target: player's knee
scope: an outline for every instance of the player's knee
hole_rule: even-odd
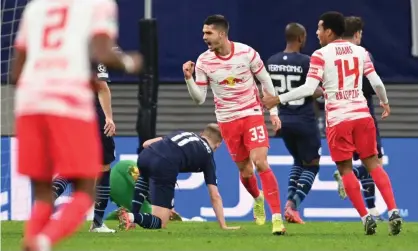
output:
[[[52,182],[37,181],[33,181],[34,194],[35,200],[41,201],[52,204],[53,200],[53,198],[51,192]]]
[[[96,183],[95,179],[78,179],[73,181],[72,181],[74,186],[74,190],[78,192],[82,192],[88,195],[92,198],[94,199],[95,197],[95,183]]]
[[[351,160],[338,161],[336,162],[337,168],[341,176],[348,174],[353,171],[352,168],[352,160],[350,159]]]
[[[268,165],[267,159],[258,158],[253,161],[256,168],[257,172],[261,172],[267,170],[269,167],[269,163]]]
[[[318,166],[320,161],[320,159],[318,158],[313,160],[309,162],[307,162],[303,161],[303,166],[308,166],[306,167],[313,166]]]

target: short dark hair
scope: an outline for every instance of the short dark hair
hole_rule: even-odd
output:
[[[285,31],[285,37],[287,42],[292,42],[297,41],[299,37],[304,35],[306,32],[304,26],[298,23],[290,23],[286,26]]]
[[[323,23],[324,30],[329,29],[338,37],[341,37],[345,31],[345,19],[342,13],[331,11],[325,13],[321,15],[320,19],[321,21],[322,19]]]
[[[205,128],[202,134],[203,135],[208,137],[214,141],[214,142],[219,143],[217,142],[222,142],[222,136],[218,124],[214,123],[209,123]]]
[[[227,34],[229,30],[229,23],[227,19],[222,15],[212,15],[208,17],[207,17],[205,21],[204,20],[204,25],[214,25],[214,26],[222,28]]]
[[[345,31],[343,35],[343,37],[353,37],[355,33],[363,30],[364,24],[363,20],[359,17],[354,16],[350,16],[345,18]]]

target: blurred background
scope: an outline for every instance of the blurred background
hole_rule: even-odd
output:
[[[332,10],[339,11],[348,16],[353,15],[362,17],[365,23],[362,45],[373,55],[376,69],[386,85],[393,115],[387,120],[378,119],[385,152],[385,163],[394,183],[395,191],[400,194],[409,190],[403,182],[409,175],[398,170],[409,167],[410,175],[418,177],[418,169],[409,166],[417,163],[418,135],[418,0],[354,0],[346,1],[324,0],[315,1],[301,0],[284,1],[272,0],[218,0],[206,1],[184,0],[178,1],[154,0],[152,4],[152,16],[156,22],[140,21],[144,16],[144,1],[130,0],[118,0],[120,31],[119,45],[125,50],[141,50],[146,56],[148,66],[144,75],[136,77],[128,76],[118,72],[110,72],[114,119],[117,127],[116,150],[118,159],[135,158],[138,145],[138,132],[140,139],[163,135],[173,130],[184,130],[199,131],[206,123],[216,121],[211,91],[203,106],[196,106],[190,98],[183,79],[182,64],[188,60],[195,60],[207,48],[202,39],[203,20],[209,15],[221,13],[230,21],[230,39],[248,44],[259,52],[264,60],[285,48],[284,29],[288,22],[299,22],[307,28],[308,38],[304,53],[309,54],[320,47],[315,34],[319,16],[324,12]],[[12,193],[14,188],[12,175],[14,167],[13,112],[13,87],[8,85],[7,74],[11,56],[11,46],[21,13],[27,1],[21,0],[2,0],[1,61],[1,116],[2,150],[2,191]],[[322,209],[337,210],[349,206],[348,202],[339,200],[331,174],[335,169],[324,140],[322,150],[321,165],[331,167],[322,169],[311,194],[305,202],[304,217],[315,219],[350,219],[358,217],[354,211],[342,211],[331,217]],[[251,219],[248,196],[241,193],[237,172],[224,147],[217,154],[222,194],[226,199],[225,206],[231,209],[226,216],[244,220]],[[182,202],[200,195],[205,190],[201,179],[197,176],[181,176],[176,196],[179,213],[189,216],[202,216],[211,220],[214,216],[204,208],[210,205],[208,201],[197,200],[187,207],[182,207]],[[292,161],[280,139],[272,139],[269,160],[281,183],[282,197],[286,195],[287,186],[286,179]],[[411,220],[418,221],[418,199],[407,200],[401,196],[399,200],[404,213]],[[12,206],[9,202],[1,209],[8,212],[7,220],[13,218]],[[318,104],[318,123],[323,129],[322,107]],[[333,200],[325,202],[322,198],[325,192]],[[23,178],[19,178],[21,186],[26,183]],[[379,196],[379,205],[385,206]],[[377,108],[378,116],[381,110]],[[231,176],[237,177],[231,181]]]

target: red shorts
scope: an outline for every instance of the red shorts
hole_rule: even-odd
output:
[[[356,152],[359,154],[359,158],[363,159],[377,154],[377,150],[376,133],[375,124],[372,117],[342,122],[332,127],[327,128],[327,139],[331,157],[334,162],[352,159],[353,153]]]
[[[84,178],[95,178],[101,172],[101,153],[99,146],[100,142],[96,120],[88,122],[76,119],[51,115],[25,115],[16,118],[16,131],[18,142],[18,169],[19,173],[29,176],[31,179],[43,181],[51,181],[54,174],[58,173],[62,176],[69,179]]]
[[[269,147],[268,131],[264,120],[264,116],[260,115],[255,115],[242,118],[233,121],[227,122],[219,122],[220,131],[232,158],[236,162],[245,161],[249,156],[251,150],[256,148],[263,147]]]

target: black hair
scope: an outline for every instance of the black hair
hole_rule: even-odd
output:
[[[324,30],[329,29],[338,37],[340,37],[344,34],[345,30],[345,19],[342,13],[331,11],[325,13],[321,15],[320,20],[324,21],[323,22],[323,26]]]
[[[207,17],[205,21],[204,22],[205,25],[213,25],[217,27],[223,29],[228,35],[229,27],[229,23],[227,19],[222,15],[212,15],[208,17]]]
[[[287,42],[293,42],[298,41],[299,37],[303,36],[306,32],[306,31],[303,25],[296,23],[290,23],[286,26],[285,31],[285,37]]]

